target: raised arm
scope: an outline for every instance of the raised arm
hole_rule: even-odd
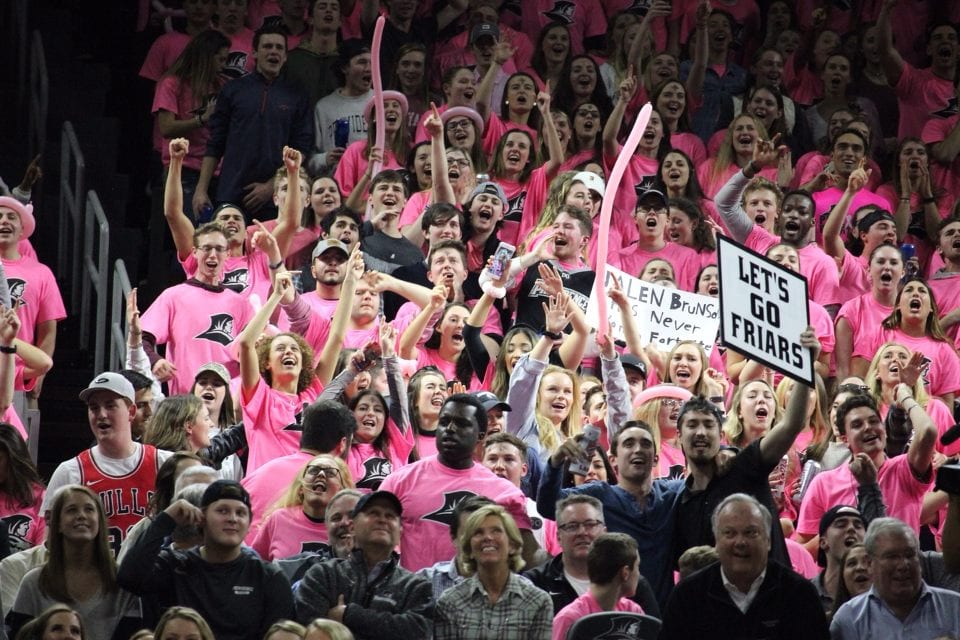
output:
[[[544,164],[545,170],[548,178],[552,178],[565,160],[565,153],[559,137],[550,107],[551,99],[549,79],[544,89],[537,94],[537,106],[540,111],[543,121],[543,132],[549,156]]]
[[[764,462],[771,466],[776,464],[788,451],[806,424],[806,418],[808,398],[807,387],[798,386],[788,401],[783,420],[772,428],[761,440],[760,445],[761,456]],[[801,335],[800,340],[802,346],[810,351],[811,358],[815,363],[820,353],[820,343],[813,328],[809,326]]]
[[[446,302],[446,286],[438,283],[432,290],[429,304],[425,305],[410,323],[403,332],[399,342],[398,356],[406,360],[417,360],[417,350],[422,335],[435,316],[441,312]]]
[[[616,278],[612,278],[612,284],[608,292],[608,297],[616,304],[620,311],[625,341],[629,352],[639,358],[644,364],[647,371],[653,371],[654,367],[647,355],[645,347],[642,342],[640,330],[636,319],[632,314],[629,302],[623,292],[619,282]]]
[[[482,79],[478,87],[476,97],[476,110],[486,123],[491,108],[490,103],[493,92],[494,85],[503,65],[513,56],[516,50],[508,39],[504,38],[496,43],[493,52],[493,58],[489,68]]]
[[[709,37],[708,32],[708,19],[712,9],[708,0],[700,0],[696,10],[696,40],[692,61],[685,84],[685,88],[688,99],[699,101],[703,94],[703,89],[708,58]]]
[[[0,357],[0,412],[5,412],[12,403],[14,395],[14,386],[16,370],[15,356],[13,352],[1,352]],[[17,314],[16,310],[0,306],[0,346],[6,349],[15,345],[16,337],[20,329],[21,323]]]
[[[405,433],[411,424],[408,401],[407,388],[399,364],[395,348],[397,340],[396,329],[391,323],[384,322],[379,325],[378,337],[380,350],[391,400],[390,405],[390,415],[400,432]]]
[[[870,168],[864,169],[864,160],[860,159],[860,166],[851,173],[848,179],[846,188],[840,199],[830,212],[824,226],[823,235],[824,251],[832,257],[842,261],[847,252],[840,237],[840,233],[843,223],[846,218],[853,199],[859,190],[865,186],[869,178],[871,172]]]
[[[636,92],[637,88],[637,79],[633,72],[633,68],[629,67],[626,77],[620,82],[618,93],[618,99],[604,127],[602,136],[603,148],[603,154],[605,158],[615,158],[619,151],[620,147],[617,137],[624,117],[626,108]]]
[[[380,164],[382,167],[383,157],[383,150],[379,147],[371,146],[368,156],[366,169],[360,177],[348,196],[344,204],[349,209],[362,213],[366,209],[367,191],[368,187],[373,177],[372,171],[375,164]]]
[[[891,24],[891,14],[897,3],[897,0],[885,0],[882,5],[877,20],[877,27],[878,45],[881,63],[888,82],[892,87],[896,87],[900,79],[906,64],[894,46]]]
[[[164,215],[173,237],[179,260],[186,260],[193,250],[193,243],[194,225],[184,212],[183,202],[182,175],[182,168],[183,160],[189,149],[189,141],[184,138],[177,138],[169,141],[170,162],[166,179],[164,194]]]
[[[922,406],[913,398],[912,387],[914,382],[919,378],[924,357],[922,352],[917,351],[913,353],[906,366],[900,372],[901,381],[895,389],[896,405],[905,411],[913,426],[913,435],[906,455],[915,476],[919,478],[929,477],[932,465],[938,433],[937,427]]]
[[[258,356],[256,350],[257,340],[266,328],[269,320],[282,298],[286,295],[291,297],[295,290],[290,273],[284,270],[275,275],[274,285],[270,296],[243,329],[237,338],[241,376],[241,386],[244,397],[249,397],[261,378]]]
[[[300,186],[300,171],[302,160],[302,154],[295,148],[285,146],[283,150],[283,160],[287,175],[287,195],[284,206],[279,212],[277,223],[272,232],[273,237],[275,238],[281,259],[285,259],[294,236],[299,225],[301,215],[305,205],[301,198]]]
[[[780,156],[788,151],[785,145],[777,146],[781,135],[777,134],[771,141],[757,140],[754,144],[752,160],[743,169],[735,173],[720,190],[714,199],[717,209],[734,238],[739,242],[743,242],[755,226],[753,222],[746,214],[741,205],[742,196],[744,191],[749,184],[764,167],[778,166]]]

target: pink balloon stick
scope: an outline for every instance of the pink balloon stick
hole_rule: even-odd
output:
[[[607,297],[604,285],[608,250],[608,234],[615,197],[620,183],[627,166],[647,126],[652,110],[651,103],[646,103],[640,111],[636,119],[629,135],[616,161],[605,188],[605,196],[602,202],[600,217],[596,276],[599,321],[597,330],[599,334],[607,333],[609,329],[607,313]]]

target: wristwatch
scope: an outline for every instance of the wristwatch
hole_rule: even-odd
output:
[[[556,332],[550,331],[545,329],[542,333],[542,335],[549,338],[554,341],[559,340],[563,337],[561,332]]]

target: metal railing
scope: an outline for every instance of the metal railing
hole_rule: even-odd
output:
[[[117,259],[114,264],[112,287],[111,317],[109,328],[110,342],[109,359],[106,366],[111,370],[119,370],[125,368],[126,352],[126,300],[132,288],[123,259]]]
[[[63,279],[69,278],[70,312],[76,315],[80,301],[80,277],[81,245],[85,190],[85,160],[71,121],[65,121],[62,128],[59,203],[58,272]]]
[[[109,225],[98,196],[94,190],[90,190],[87,196],[83,236],[83,267],[84,275],[82,285],[80,338],[79,342],[81,349],[88,349],[90,336],[90,318],[91,288],[96,294],[96,324],[94,354],[94,371],[103,371],[108,287],[109,283],[108,258],[109,250]],[[97,240],[96,247],[94,240],[96,224]]]
[[[49,80],[42,38],[38,29],[31,34],[29,72],[28,125],[28,157],[32,158],[44,151],[46,140],[46,133],[49,98]]]

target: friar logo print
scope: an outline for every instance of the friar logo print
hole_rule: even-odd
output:
[[[431,520],[447,526],[452,526],[454,519],[453,513],[456,506],[468,498],[476,496],[476,494],[470,491],[465,491],[461,491],[445,492],[443,496],[444,500],[443,504],[435,511],[426,514],[421,518],[427,520]]]
[[[544,13],[544,15],[554,21],[568,25],[573,23],[576,7],[575,3],[565,0],[560,0],[555,3],[553,8],[549,11]]]
[[[224,288],[228,289],[241,294],[246,287],[248,280],[248,268],[239,268],[224,273],[221,283]]]
[[[392,464],[388,459],[377,457],[372,457],[363,462],[364,471],[363,478],[356,483],[357,489],[367,489],[374,490],[378,489],[380,485],[392,471]]]
[[[24,298],[26,286],[26,281],[19,278],[8,278],[7,281],[11,299],[11,304],[15,305],[18,303],[22,306],[26,304]]]
[[[232,342],[233,338],[233,316],[229,314],[214,314],[210,316],[210,324],[207,330],[195,336],[195,339],[209,340],[220,344],[226,346]]]

